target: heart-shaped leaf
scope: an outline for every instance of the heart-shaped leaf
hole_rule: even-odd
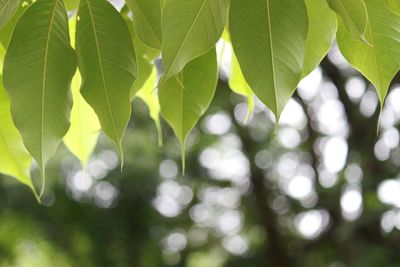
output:
[[[76,37],[76,47],[78,58],[78,64],[82,77],[82,84],[81,93],[89,105],[93,108],[97,115],[104,132],[116,145],[120,154],[123,164],[123,156],[121,140],[131,115],[131,109],[129,96],[131,87],[136,77],[136,68],[135,55],[128,28],[123,18],[112,5],[105,0],[81,0],[78,12],[78,17]]]
[[[246,1],[240,0],[232,0],[230,10],[229,27],[233,47],[246,80],[257,97],[272,110],[278,119],[284,107],[298,85],[302,74],[308,26],[307,10],[304,1],[294,0],[250,0]]]

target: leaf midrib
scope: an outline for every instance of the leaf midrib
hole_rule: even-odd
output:
[[[269,0],[266,0],[266,7],[268,30],[269,37],[270,43],[271,60],[272,70],[271,70],[273,78],[273,85],[274,93],[275,107],[276,115],[279,116],[278,113],[277,93],[277,84],[275,74],[275,68],[273,43],[272,34],[272,26],[270,12],[270,6],[269,8],[270,3]],[[278,121],[278,118],[276,118],[276,121]]]
[[[165,76],[167,78],[169,78],[169,74],[171,73],[171,70],[175,63],[177,58],[180,53],[182,49],[184,44],[197,21],[205,5],[205,3],[209,0],[204,0],[199,9],[194,20],[193,21],[189,29],[186,33],[184,38],[180,45],[178,50],[174,57],[170,66],[168,72]]]
[[[57,6],[60,0],[55,0],[54,5],[54,6],[50,20],[48,34],[47,32],[46,46],[45,44],[44,67],[42,81],[42,90],[41,101],[42,107],[41,112],[42,110],[41,117],[41,162],[40,162],[42,170],[43,172],[44,166],[44,127],[45,105],[45,97],[47,76],[48,60],[48,53],[52,28],[54,22]]]
[[[86,0],[87,6],[88,6],[89,16],[91,20],[93,30],[97,54],[99,62],[100,74],[101,72],[101,78],[106,98],[107,106],[108,109],[110,114],[113,127],[113,131],[115,136],[115,139],[118,143],[118,150],[120,150],[119,138],[118,137],[115,124],[113,111],[112,111],[111,107],[108,93],[107,89],[107,85],[105,80],[103,66],[99,43],[98,39],[97,32],[92,11],[92,8],[89,0]]]

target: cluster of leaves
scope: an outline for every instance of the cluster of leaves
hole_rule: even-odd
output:
[[[115,144],[123,161],[123,151],[121,140],[131,115],[131,100],[137,96],[147,102],[160,133],[159,111],[173,129],[182,146],[183,155],[186,137],[208,107],[214,95],[218,79],[216,44],[219,40],[233,48],[229,84],[234,91],[249,98],[250,113],[254,93],[275,115],[277,120],[301,79],[316,68],[329,51],[336,37],[340,50],[351,65],[365,75],[375,87],[382,104],[387,93],[390,82],[400,69],[400,6],[397,0],[187,0],[126,0],[126,5],[120,12],[106,0],[38,0],[34,1],[0,0],[0,66],[2,70],[0,88],[0,171],[15,177],[33,189],[29,171],[32,157],[36,160],[41,171],[44,185],[46,163],[52,156],[62,140],[71,151],[85,165],[96,143],[100,128]],[[162,71],[154,64],[161,55]]]

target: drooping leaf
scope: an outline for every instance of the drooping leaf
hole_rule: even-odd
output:
[[[159,97],[162,115],[171,127],[181,144],[182,156],[182,165],[184,171],[184,155],[186,139],[189,133],[194,127],[199,119],[204,113],[210,104],[215,92],[218,77],[217,70],[217,61],[215,49],[212,49],[207,53],[195,59],[186,65],[183,71],[172,77],[167,80],[159,86]]]
[[[366,34],[368,22],[368,17],[367,10],[365,5],[364,0],[327,0],[329,5],[339,16],[347,29],[351,33],[351,37],[355,39],[359,39],[363,41],[369,45],[371,40],[370,40]]]
[[[2,70],[1,63],[0,65],[0,137],[0,173],[16,178],[17,180],[31,188],[36,196],[37,195],[31,180],[30,171],[32,160],[32,158],[24,145],[20,134],[13,123],[10,110],[10,102],[3,85],[3,79],[1,74]],[[0,44],[0,63],[2,62],[3,61],[5,52],[2,46]]]
[[[20,4],[20,0],[0,0],[0,29],[4,27],[11,19],[16,12]]]
[[[162,20],[162,31],[163,35],[162,48],[162,52],[164,72],[163,81],[180,72],[189,61],[207,52],[213,47],[220,37],[224,29],[227,16],[227,12],[230,0],[167,0],[163,9]]]
[[[126,2],[128,6],[133,13],[133,20],[135,25],[136,33],[139,39],[147,45],[153,48],[161,50],[162,33],[161,30],[161,4],[160,0],[127,0]]]
[[[10,103],[1,81],[0,82],[0,157],[0,173],[14,177],[22,183],[34,190],[30,174],[30,169],[32,161],[32,158],[24,146],[21,136],[13,123],[10,111]],[[2,79],[1,75],[0,79]]]
[[[400,14],[400,1],[398,0],[386,0],[386,4],[387,8],[388,8],[392,11],[398,14]]]
[[[251,0],[247,1],[237,0],[232,0],[230,10],[229,27],[233,48],[241,67],[243,74],[251,88],[258,98],[272,110],[278,119],[283,108],[292,95],[301,77],[304,60],[305,46],[308,29],[307,11],[304,1],[292,0]]]
[[[306,50],[302,77],[305,77],[319,65],[321,61],[326,55],[330,49],[334,41],[337,29],[337,22],[335,13],[331,10],[325,1],[317,0],[305,0],[309,19],[309,29],[306,44]]]
[[[131,109],[129,96],[131,87],[136,77],[136,72],[135,53],[132,44],[128,28],[120,14],[116,11],[112,5],[105,0],[81,0],[78,12],[79,19],[77,23],[76,42],[76,47],[78,58],[78,64],[82,77],[82,84],[81,93],[89,105],[93,108],[97,115],[103,130],[108,137],[116,144],[123,162],[123,156],[121,140],[129,120],[130,119]]]
[[[152,64],[152,70],[150,75],[147,80],[139,91],[136,95],[147,105],[149,110],[149,114],[155,123],[157,129],[158,137],[158,143],[161,147],[162,143],[162,130],[160,122],[160,108],[159,99],[157,93],[155,89],[157,77],[157,72],[156,67]]]
[[[69,118],[71,106],[69,91],[71,80],[76,68],[75,54],[70,45],[68,29],[68,20],[63,0],[41,0],[35,2],[22,16],[16,26],[6,54],[4,65],[4,85],[10,97],[12,116],[15,124],[22,136],[25,146],[38,163],[42,172],[43,182],[45,175],[45,165],[57,148],[62,138],[66,133],[69,127]]]
[[[73,102],[71,113],[71,125],[63,140],[66,146],[80,161],[84,169],[96,145],[101,127],[96,114],[90,106],[89,106],[80,93],[81,81],[81,76],[78,70],[72,80],[71,87]],[[69,22],[70,30],[71,45],[75,48],[76,17],[72,17]]]
[[[391,81],[400,68],[400,33],[400,16],[388,10],[385,6],[385,0],[366,0],[365,2],[368,10],[369,24],[367,31],[368,36],[372,46],[367,45],[360,41],[352,39],[349,33],[346,29],[343,23],[339,23],[339,27],[337,37],[337,42],[342,53],[352,66],[361,72],[376,88],[381,103],[383,103]]]

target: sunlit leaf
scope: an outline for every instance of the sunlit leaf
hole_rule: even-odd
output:
[[[0,66],[0,137],[0,172],[15,178],[32,189],[35,194],[37,194],[33,186],[30,174],[30,170],[32,161],[32,158],[24,145],[20,134],[13,123],[10,110],[10,102],[3,85],[3,80],[1,75],[2,69],[1,63]],[[0,44],[0,63],[2,62],[3,61],[5,52],[2,46]]]
[[[371,40],[369,38],[366,34],[368,23],[368,17],[367,10],[365,5],[364,0],[327,0],[330,7],[339,15],[345,26],[350,33],[352,38],[359,39],[369,44]]]
[[[73,99],[73,105],[71,113],[71,126],[63,140],[68,149],[79,159],[84,167],[85,167],[96,145],[101,127],[97,117],[93,110],[86,102],[80,94],[81,77],[78,71],[73,78],[71,86]]]
[[[162,50],[164,73],[165,80],[180,72],[189,61],[207,52],[213,47],[220,37],[224,29],[227,16],[227,12],[230,0],[167,0],[163,9],[162,20],[162,31],[163,35]]]
[[[79,4],[79,0],[64,0],[65,4],[67,10],[73,10],[78,8]]]
[[[21,136],[13,123],[10,111],[10,103],[1,81],[2,77],[0,75],[0,151],[0,173],[2,173],[14,177],[22,183],[28,186],[33,190],[34,190],[30,175],[30,171],[32,160],[32,158],[24,146]]]
[[[157,129],[158,137],[158,141],[159,145],[162,145],[162,130],[160,122],[160,106],[157,91],[154,89],[156,85],[157,75],[157,71],[154,65],[152,65],[152,70],[150,75],[147,80],[142,87],[138,92],[136,96],[143,100],[146,105],[147,105],[149,110],[149,114],[155,123]]]
[[[129,120],[130,119],[131,109],[129,96],[131,87],[136,77],[136,70],[135,55],[130,36],[129,31],[124,20],[111,4],[104,0],[81,0],[78,12],[79,19],[77,24],[76,45],[79,67],[82,77],[82,84],[81,93],[85,99],[97,114],[103,130],[110,139],[116,144],[123,162],[123,156],[121,140]]]
[[[78,70],[72,80],[71,87],[73,102],[71,113],[71,125],[66,135],[63,140],[66,146],[81,162],[83,167],[85,168],[90,157],[96,145],[101,127],[96,114],[90,106],[86,102],[80,93],[81,81],[81,76]],[[70,29],[71,45],[75,47],[76,17],[74,17],[69,21]]]
[[[232,0],[230,10],[230,17],[229,21],[231,38],[233,47],[245,78],[253,91],[258,97],[263,102],[273,111],[277,118],[292,95],[300,80],[303,68],[305,46],[308,29],[307,11],[304,1],[288,0],[284,1],[278,0],[254,0],[248,1]]]
[[[381,103],[383,103],[391,81],[400,68],[400,16],[392,12],[385,8],[385,0],[366,0],[365,2],[367,7],[369,20],[369,25],[367,33],[372,46],[367,45],[360,41],[352,39],[345,27],[343,23],[339,23],[339,28],[337,36],[337,42],[342,53],[352,66],[364,74],[367,79],[375,86]]]
[[[400,14],[400,1],[398,0],[386,0],[386,6],[392,11],[398,14]]]
[[[318,66],[321,61],[326,55],[330,49],[334,41],[337,29],[337,22],[335,13],[327,6],[326,1],[316,0],[306,0],[305,2],[307,7],[309,22],[309,29],[306,44],[306,49],[303,72],[302,76],[305,77]]]
[[[63,0],[41,0],[34,3],[22,16],[16,26],[6,54],[4,65],[4,84],[11,101],[11,110],[14,121],[23,138],[25,146],[38,163],[41,169],[43,179],[45,175],[45,165],[57,148],[61,139],[66,133],[69,127],[69,117],[71,106],[69,91],[71,80],[76,68],[75,56],[70,44],[68,29],[68,20]]]
[[[0,29],[4,27],[10,20],[16,12],[20,4],[20,0],[0,0]]]
[[[161,4],[160,0],[127,0],[126,2],[129,7],[133,13],[133,20],[135,24],[136,33],[139,39],[147,45],[157,49],[161,49],[161,42],[162,38],[161,27]]]
[[[185,66],[183,71],[162,83],[159,88],[159,95],[161,110],[163,116],[172,128],[174,132],[181,144],[183,165],[184,171],[184,155],[186,139],[189,133],[194,127],[199,119],[204,113],[208,107],[214,95],[217,82],[217,61],[215,49],[212,49],[206,54],[195,59]]]
[[[244,77],[239,64],[236,57],[234,53],[232,53],[231,68],[230,76],[229,79],[228,84],[229,82],[229,87],[236,93],[244,96],[247,97],[248,101],[248,112],[246,117],[245,122],[247,122],[253,112],[254,108],[254,94]]]

